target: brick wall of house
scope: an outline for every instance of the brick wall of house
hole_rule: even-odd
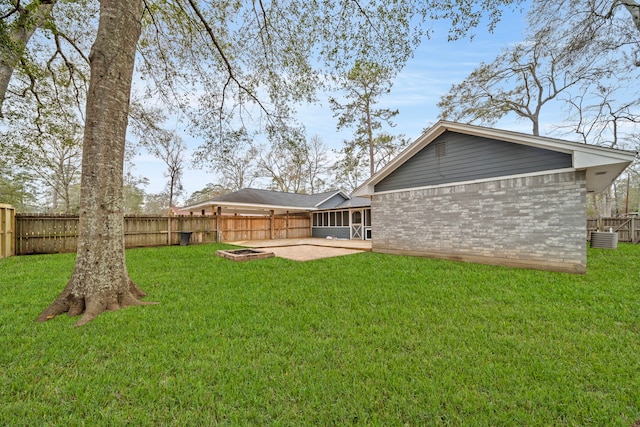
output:
[[[586,272],[586,174],[582,171],[532,176],[397,192],[375,195],[372,200],[372,251],[434,257],[475,262],[579,273]]]

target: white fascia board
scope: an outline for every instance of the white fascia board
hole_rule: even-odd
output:
[[[201,202],[195,204],[183,207],[180,207],[179,210],[184,211],[192,211],[208,207],[215,203],[210,200],[205,201]]]
[[[360,186],[357,189],[356,188],[352,194],[353,197],[369,197],[373,195],[374,193],[374,185],[372,184],[368,184],[365,182],[364,184]]]
[[[316,207],[285,206],[279,205],[266,205],[245,203],[233,202],[223,202],[219,203],[211,203],[216,206],[230,207],[253,208],[257,210],[279,210],[294,211],[292,210],[301,211],[305,211],[316,210]]]
[[[186,208],[180,208],[184,211],[194,210],[194,208],[211,207],[219,207],[235,209],[263,210],[266,211],[272,210],[293,211],[301,211],[301,212],[317,210],[315,207],[284,206],[278,205],[264,205],[235,202],[223,202],[209,201],[207,202],[203,202],[199,204],[190,206]]]

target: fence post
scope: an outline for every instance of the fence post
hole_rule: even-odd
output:
[[[222,207],[218,206],[215,210],[215,218],[216,238],[216,243],[221,243],[222,241],[222,237],[221,222],[220,220]]]
[[[0,204],[0,259],[15,255],[15,210],[12,206],[4,204]]]
[[[170,214],[167,218],[167,245],[170,246],[172,242],[171,218]]]

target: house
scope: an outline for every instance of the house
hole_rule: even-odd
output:
[[[510,266],[577,273],[586,272],[586,194],[604,191],[635,158],[635,153],[490,128],[440,121],[429,129],[388,164],[354,191],[353,197],[371,197],[371,208],[374,252],[413,255]]]
[[[353,198],[340,190],[336,190],[315,194],[299,194],[249,188],[244,189],[181,208],[182,213],[194,215],[206,215],[215,213],[217,215],[260,215],[264,216],[285,215],[305,215],[310,216],[311,229],[310,236],[324,238],[331,237],[345,239],[371,239],[371,225],[370,198]]]

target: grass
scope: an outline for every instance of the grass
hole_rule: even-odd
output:
[[[82,328],[72,328],[75,319],[63,316],[40,325],[33,320],[63,288],[73,266],[74,254],[16,257],[0,261],[0,425],[118,426],[123,425],[326,425],[631,426],[640,416],[640,286],[638,282],[640,245],[620,244],[618,250],[588,250],[588,273],[582,276],[368,253],[301,263],[278,258],[238,263],[213,256],[221,244],[128,250],[129,273],[159,306],[136,307],[103,314]]]

